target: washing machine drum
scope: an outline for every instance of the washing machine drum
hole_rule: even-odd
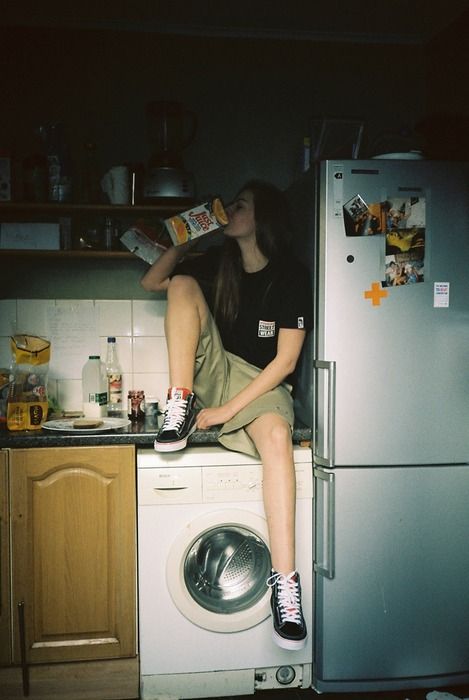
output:
[[[227,633],[245,630],[258,624],[270,616],[270,590],[266,584],[271,568],[267,526],[265,518],[253,512],[238,508],[225,509],[198,516],[181,529],[169,548],[166,569],[168,591],[176,607],[189,621],[206,630]]]
[[[265,595],[266,581],[270,572],[270,560],[269,553],[263,541],[253,532],[238,526],[226,526],[212,529],[201,536],[193,545],[187,555],[184,565],[184,578],[187,589],[196,602],[206,610],[226,614],[244,610],[251,607]]]

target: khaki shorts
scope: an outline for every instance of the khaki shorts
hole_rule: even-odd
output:
[[[207,326],[201,335],[196,355],[194,385],[198,408],[206,408],[220,406],[238,393],[260,373],[260,369],[224,349],[217,327],[211,313],[209,315]],[[220,428],[218,439],[221,444],[228,449],[244,453],[259,459],[259,453],[245,429],[255,418],[267,413],[275,413],[281,416],[293,427],[294,418],[293,403],[290,384],[282,383],[281,385],[254,400]]]

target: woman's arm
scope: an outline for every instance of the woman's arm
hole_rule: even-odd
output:
[[[162,291],[166,290],[169,284],[171,274],[177,265],[187,253],[197,242],[197,241],[189,241],[181,245],[169,247],[155,262],[146,273],[141,280],[141,284],[146,291]]]
[[[203,429],[225,423],[255,399],[273,389],[283,382],[295,369],[306,335],[306,331],[295,329],[282,329],[279,332],[276,356],[259,374],[252,382],[226,403],[220,407],[203,409],[197,414],[197,427]]]

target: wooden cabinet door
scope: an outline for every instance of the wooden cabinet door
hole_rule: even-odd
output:
[[[11,450],[10,466],[11,496],[13,608],[15,612],[13,630],[13,655],[15,663],[20,663],[20,632],[16,609],[23,603],[27,663],[111,658],[136,655],[136,507],[134,446],[116,446]]]
[[[0,666],[9,664],[11,660],[10,609],[10,570],[9,541],[8,476],[8,462],[7,464],[8,452],[5,450],[0,450]]]

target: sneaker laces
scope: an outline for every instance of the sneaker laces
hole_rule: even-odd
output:
[[[167,402],[164,415],[163,424],[161,429],[162,431],[169,430],[179,430],[185,420],[188,400],[187,399],[177,398],[170,398]]]
[[[296,624],[302,624],[302,615],[300,597],[300,591],[298,582],[296,578],[296,572],[292,571],[287,575],[275,572],[268,578],[266,583],[270,587],[278,586],[276,596],[282,624],[288,622]]]

